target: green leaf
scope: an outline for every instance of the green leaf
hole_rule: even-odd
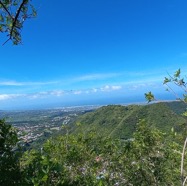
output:
[[[1,13],[0,17],[0,21],[3,22],[4,22],[4,18]]]
[[[187,102],[187,94],[183,94],[183,99],[186,104]]]
[[[48,178],[48,175],[44,175],[42,179],[42,181],[46,182]]]
[[[179,69],[175,72],[174,77],[178,78],[180,76],[181,70]]]
[[[171,130],[172,134],[174,132],[174,128],[172,126]]]
[[[179,86],[183,85],[184,87],[185,85],[185,83],[184,78],[180,79],[178,82]]]
[[[33,5],[30,5],[31,9],[32,9],[32,13],[33,17],[36,17],[37,16],[37,12]]]
[[[186,111],[181,115],[186,116],[187,116],[187,111]]]
[[[166,83],[171,82],[171,79],[170,79],[166,77],[165,78],[163,84],[168,84]]]
[[[145,93],[145,97],[148,102],[155,101],[154,95],[153,95],[151,91],[147,93]]]

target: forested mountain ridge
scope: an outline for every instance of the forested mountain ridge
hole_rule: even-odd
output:
[[[66,186],[70,186],[74,185],[81,186],[86,186],[143,185],[180,185],[181,181],[180,170],[182,146],[183,146],[183,138],[187,135],[181,132],[176,133],[176,131],[182,131],[186,124],[186,117],[181,114],[182,109],[179,111],[176,104],[168,105],[170,103],[158,103],[147,105],[132,105],[128,106],[114,105],[105,106],[91,112],[81,115],[76,122],[68,124],[63,124],[64,132],[49,139],[39,148],[35,148],[24,151],[16,145],[19,140],[13,127],[2,120],[0,122],[1,131],[6,131],[2,134],[1,142],[0,163],[0,185],[18,185],[23,186],[36,185],[47,186],[45,185],[55,186],[59,185]],[[134,140],[122,140],[132,138]],[[171,130],[172,126],[176,130]],[[185,159],[185,166],[187,160]]]
[[[187,119],[181,114],[185,111],[185,107],[182,107],[183,103],[179,102],[162,102],[146,105],[131,105],[127,106],[115,105],[111,105],[102,107],[90,113],[87,113],[81,116],[73,123],[71,125],[73,133],[79,132],[81,130],[87,132],[95,128],[96,132],[105,136],[110,136],[116,138],[120,138],[127,139],[132,137],[133,132],[135,132],[137,124],[141,119],[145,119],[148,125],[154,126],[164,132],[170,131],[172,127],[177,131],[182,130],[182,126],[187,122]],[[77,124],[82,126],[77,127]]]
[[[181,101],[173,101],[171,102],[165,102],[165,104],[169,106],[174,112],[178,114],[182,114],[187,110],[187,106],[185,102]]]

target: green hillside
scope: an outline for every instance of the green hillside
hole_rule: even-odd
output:
[[[174,101],[172,102],[166,102],[166,103],[175,113],[180,114],[184,113],[187,109],[187,104],[182,101]]]
[[[81,131],[87,132],[93,129],[96,129],[97,133],[102,135],[109,136],[116,138],[120,138],[127,139],[132,137],[133,132],[135,132],[137,124],[140,119],[145,119],[148,124],[156,127],[165,132],[169,132],[173,126],[177,131],[181,131],[181,126],[185,124],[187,120],[180,114],[183,110],[176,110],[181,106],[181,102],[170,103],[166,103],[160,102],[162,103],[158,103],[147,105],[140,105],[142,106],[136,105],[125,106],[117,105],[111,105],[102,107],[93,112],[84,114],[77,119],[75,123],[72,124],[72,129],[74,133]],[[82,126],[77,126],[76,124],[80,124]]]

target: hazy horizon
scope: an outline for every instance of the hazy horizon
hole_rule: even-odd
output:
[[[17,104],[13,104],[16,106],[9,106],[7,105],[3,107],[2,108],[2,105],[0,110],[5,111],[14,111],[18,110],[22,111],[31,110],[39,110],[54,109],[58,109],[70,107],[76,107],[93,106],[98,107],[96,106],[113,105],[119,105],[144,104],[148,104],[143,95],[140,97],[135,96],[129,97],[116,97],[110,98],[112,97],[105,98],[85,100],[84,101],[78,100],[70,102],[65,102],[67,103],[61,102],[56,102],[52,101],[47,103],[48,102],[43,102],[39,104],[35,103],[27,104],[28,103],[22,104],[24,103]],[[157,94],[158,98],[157,100],[158,102],[163,101],[161,102],[168,101],[176,101],[175,97],[173,95],[165,93],[166,94],[158,95]]]
[[[92,1],[82,0],[60,1],[54,0],[52,8],[50,2],[44,2],[33,0],[32,3],[36,8],[38,12],[37,18],[26,20],[22,32],[23,44],[13,47],[11,41],[1,47],[0,90],[0,110],[7,109],[40,108],[56,105],[100,104],[105,103],[107,104],[145,101],[144,97],[144,93],[151,91],[156,95],[164,95],[157,99],[176,99],[167,93],[163,84],[164,77],[175,72],[180,67],[183,75],[185,75],[187,71],[186,63],[187,59],[187,10],[186,12],[187,2],[183,0],[150,1],[144,0],[140,1],[136,0],[129,1],[123,0],[116,1],[112,0],[96,0]],[[0,43],[6,42],[6,35],[1,34]]]

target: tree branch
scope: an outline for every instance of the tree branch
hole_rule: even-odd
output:
[[[16,26],[18,25],[16,25],[21,11],[24,5],[25,4],[26,4],[28,0],[23,0],[18,9],[16,12],[15,18],[11,16],[10,12],[8,10],[2,2],[1,0],[0,3],[8,14],[12,19],[12,26],[8,35],[10,37],[2,44],[5,45],[10,39],[11,41],[13,34],[15,28],[20,29],[20,28]],[[17,41],[15,42],[19,42],[15,36],[14,39]],[[16,30],[15,31],[16,33]]]
[[[17,11],[15,18],[13,22],[12,27],[10,33],[10,39],[11,39],[13,31],[17,21],[22,8],[24,4],[25,4],[27,0],[23,0],[18,10]]]
[[[12,39],[10,37],[9,39],[5,41],[2,45],[3,46],[10,40]]]
[[[6,7],[2,2],[1,0],[0,2],[0,6],[1,4],[4,9],[12,19],[13,19],[13,18],[9,11]]]
[[[184,181],[182,186],[185,186],[186,180],[187,182],[187,176],[184,180]]]
[[[182,155],[181,166],[181,180],[182,186],[185,184],[186,180],[186,177],[184,180],[184,163],[185,153],[187,142],[187,137],[184,143]]]

